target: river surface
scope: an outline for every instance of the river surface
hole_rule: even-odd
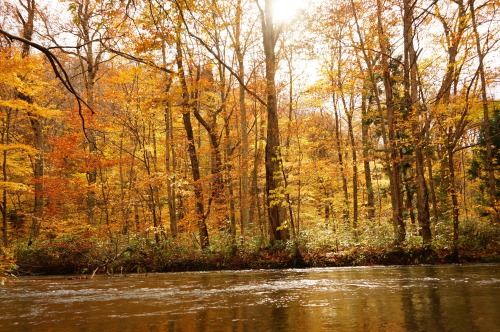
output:
[[[120,277],[96,276],[92,279],[71,279],[59,276],[55,277],[20,278],[13,284],[0,286],[0,331],[254,331],[500,331],[500,264],[480,265],[419,266],[407,267],[369,267],[241,271],[174,273],[124,276]]]

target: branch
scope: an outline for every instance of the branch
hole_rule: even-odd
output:
[[[268,104],[261,98],[257,94],[257,93],[248,88],[243,79],[236,73],[234,69],[225,63],[210,47],[203,39],[191,32],[186,21],[181,7],[178,1],[173,1],[177,7],[179,11],[180,16],[188,34],[190,36],[198,41],[210,54],[214,56],[216,60],[230,72],[232,76],[236,78],[240,85],[252,96],[260,103],[265,106]]]
[[[73,86],[70,80],[69,76],[63,66],[55,55],[47,48],[36,43],[21,37],[13,35],[7,32],[0,28],[0,34],[2,34],[11,41],[15,40],[19,41],[36,49],[43,53],[46,56],[50,63],[54,73],[61,82],[66,89],[76,98],[78,105],[78,112],[80,119],[81,117],[83,132],[88,141],[89,139],[86,134],[85,121],[82,109],[82,104],[86,106],[90,111],[93,116],[95,113],[89,105],[80,97],[78,93]]]
[[[169,74],[175,74],[177,73],[163,66],[160,66],[153,62],[153,61],[138,57],[132,55],[118,50],[116,50],[106,46],[106,45],[102,44],[105,49],[111,53],[115,54],[129,60],[144,64],[153,68],[158,69]]]

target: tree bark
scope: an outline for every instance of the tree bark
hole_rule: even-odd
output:
[[[95,106],[95,87],[97,75],[99,68],[99,62],[102,55],[101,49],[96,54],[93,47],[96,43],[93,39],[93,29],[91,19],[94,14],[91,9],[89,0],[85,0],[77,3],[76,20],[74,20],[78,26],[79,33],[78,36],[83,42],[83,47],[77,48],[78,53],[81,64],[81,68],[87,96],[87,104],[93,110]],[[87,214],[88,222],[92,224],[95,223],[95,212],[97,201],[96,187],[97,179],[97,168],[96,164],[97,152],[97,141],[94,130],[90,127],[84,129],[88,144],[89,152],[87,176],[88,189],[87,196]]]
[[[395,107],[393,98],[392,83],[389,65],[389,57],[390,51],[384,31],[382,21],[382,5],[381,0],[377,0],[377,21],[379,44],[382,55],[381,60],[381,64],[383,72],[383,81],[385,90],[387,114],[388,136],[388,140],[390,152],[390,160],[388,161],[391,195],[392,215],[395,237],[394,241],[395,245],[401,245],[405,240],[406,232],[402,213],[403,209],[401,188],[400,159],[396,138],[396,124]]]
[[[471,15],[471,20],[474,34],[477,53],[479,62],[478,69],[480,75],[481,89],[481,96],[483,112],[483,130],[485,138],[486,154],[486,169],[488,176],[488,183],[489,203],[493,213],[493,219],[495,223],[500,223],[500,215],[497,209],[496,198],[497,200],[496,186],[496,182],[493,165],[493,159],[491,127],[489,115],[486,78],[484,66],[484,60],[485,54],[481,48],[481,41],[477,25],[476,12],[474,4],[475,0],[469,0],[469,7]]]
[[[43,218],[44,196],[44,187],[43,183],[44,171],[44,157],[43,159],[44,147],[43,122],[40,116],[29,112],[27,114],[30,119],[31,128],[33,133],[33,145],[37,151],[33,161],[34,187],[34,198],[33,215],[29,238],[29,245],[37,238],[39,234]],[[18,16],[21,21],[23,30],[22,33],[24,40],[32,41],[34,30],[34,21],[36,10],[36,0],[27,0],[26,4],[20,3],[26,11],[26,19],[18,11]],[[27,43],[23,43],[21,52],[21,56],[24,60],[29,57],[30,47]],[[33,104],[32,97],[18,93],[19,98]]]
[[[369,147],[370,144],[369,133],[370,120],[368,116],[368,111],[370,104],[368,94],[369,89],[368,82],[370,82],[372,93],[376,101],[380,115],[382,113],[381,108],[378,88],[375,81],[373,69],[373,65],[369,58],[365,45],[364,36],[362,35],[354,2],[355,1],[351,0],[351,9],[355,22],[357,35],[361,46],[361,50],[368,72],[367,82],[365,81],[363,88],[361,108],[362,143],[363,147],[362,151],[363,155],[363,159],[365,184],[367,195],[367,216],[369,220],[373,220],[375,217],[375,199],[370,166]],[[386,143],[385,127],[382,121],[382,134],[384,146]],[[359,70],[363,70],[359,56],[357,59]]]
[[[429,194],[427,184],[425,177],[424,150],[426,143],[427,120],[418,102],[418,80],[417,55],[414,48],[413,37],[414,3],[409,0],[404,0],[404,80],[405,102],[408,113],[413,117],[412,129],[414,141],[415,175],[417,194],[417,216],[421,234],[424,245],[430,245],[432,239],[430,227]]]
[[[196,150],[196,146],[190,113],[191,113],[190,108],[192,107],[186,79],[184,72],[182,49],[181,46],[180,31],[177,31],[176,49],[177,53],[176,65],[177,63],[178,74],[182,89],[183,108],[183,113],[182,117],[188,143],[188,153],[191,164],[191,169],[193,180],[195,199],[195,207],[200,247],[204,251],[209,245],[208,229],[206,223],[206,217],[204,207],[203,196],[199,166],[199,162]],[[179,23],[178,29],[180,29],[180,21]]]
[[[352,160],[352,169],[353,173],[352,175],[353,197],[353,214],[352,225],[354,232],[355,237],[358,237],[358,213],[359,215],[358,208],[358,176],[357,159],[357,155],[354,135],[353,122],[353,115],[351,110],[347,115],[349,136],[351,148]]]
[[[456,185],[455,167],[453,158],[454,154],[454,148],[448,144],[447,155],[449,178],[449,191],[451,196],[452,202],[452,213],[453,229],[452,252],[452,257],[455,262],[458,262],[459,258],[459,250],[458,246],[459,232],[459,208],[458,195]]]
[[[276,58],[275,49],[277,38],[277,34],[274,27],[273,11],[272,10],[273,0],[265,0],[265,11],[262,18],[263,40],[266,69],[266,99],[267,121],[267,137],[265,151],[267,207],[270,227],[270,238],[271,242],[282,240],[288,240],[290,236],[289,231],[285,223],[285,219],[286,213],[279,199],[275,198],[278,191],[283,188],[283,182],[280,173],[280,161],[281,157],[279,131],[277,104],[277,96],[275,80],[276,68]]]
[[[2,199],[0,205],[0,211],[2,215],[3,237],[3,244],[6,249],[9,245],[9,238],[8,233],[9,229],[8,224],[7,194],[7,190],[6,186],[3,186],[2,191]],[[1,133],[1,143],[6,145],[11,143],[10,142],[11,112],[10,110],[6,110],[6,115],[2,121],[3,123],[3,129]],[[8,157],[8,150],[4,150],[2,153],[2,181],[6,183],[8,180],[8,167],[7,163]]]
[[[363,150],[362,148],[365,185],[367,196],[367,200],[366,204],[367,210],[367,216],[369,220],[374,220],[375,216],[375,199],[371,173],[369,147],[370,143],[369,132],[369,121],[367,113],[367,103],[366,92],[364,92],[362,102],[361,108],[362,116],[362,138]]]
[[[238,95],[238,101],[240,110],[241,144],[241,190],[240,199],[241,221],[241,234],[244,236],[250,225],[251,220],[250,219],[249,178],[248,174],[249,164],[249,142],[248,135],[247,110],[245,100],[245,87],[241,84],[239,84]],[[238,74],[243,81],[245,78],[244,52],[241,40],[242,14],[243,16],[242,1],[238,0],[236,5],[235,28],[235,51],[238,64]]]
[[[173,238],[176,238],[178,234],[178,228],[177,197],[175,182],[176,184],[176,159],[173,140],[174,138],[173,134],[174,130],[173,125],[172,109],[170,101],[168,101],[165,110],[164,119],[166,136],[165,139],[165,166],[167,174],[167,191],[170,226],[170,233]],[[171,84],[171,79],[168,79],[168,82],[166,92],[169,92]]]

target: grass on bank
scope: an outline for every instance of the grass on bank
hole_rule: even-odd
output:
[[[357,238],[349,232],[337,228],[335,232],[311,233],[304,232],[295,240],[270,245],[265,238],[257,237],[238,239],[236,243],[226,234],[222,232],[211,237],[211,248],[201,252],[192,234],[174,238],[165,238],[158,244],[151,238],[138,236],[134,237],[117,236],[111,241],[103,233],[89,231],[79,235],[67,235],[38,241],[29,246],[21,244],[8,251],[3,247],[0,253],[0,275],[81,274],[92,275],[96,273],[130,273],[242,269],[288,268],[375,265],[405,265],[450,263],[450,234],[436,233],[432,247],[421,247],[421,240],[416,229],[408,228],[408,240],[404,246],[394,247],[390,241],[390,231],[382,227]],[[498,225],[463,222],[461,226],[460,249],[460,262],[500,262],[500,229]]]

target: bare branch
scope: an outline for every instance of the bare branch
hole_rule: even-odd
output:
[[[164,66],[160,66],[153,62],[153,61],[149,60],[139,57],[117,50],[111,48],[103,44],[104,48],[109,52],[129,60],[144,64],[154,68],[170,74],[177,74],[173,70],[169,69]]]
[[[83,109],[82,105],[86,106],[90,111],[92,115],[95,113],[89,105],[80,97],[78,93],[73,86],[69,77],[69,76],[57,57],[47,48],[36,43],[21,37],[13,35],[1,29],[0,30],[0,34],[4,35],[9,41],[15,40],[19,41],[24,44],[28,45],[38,50],[44,54],[49,61],[55,75],[61,82],[66,89],[76,98],[78,105],[78,112],[80,119],[81,117],[83,131],[88,141],[88,138],[86,132],[85,123],[85,119],[83,113]]]
[[[203,39],[191,32],[185,19],[182,8],[177,0],[173,1],[177,7],[179,11],[180,16],[188,34],[190,36],[198,41],[210,54],[214,56],[216,60],[230,72],[232,76],[236,78],[239,83],[244,89],[260,103],[265,106],[268,104],[260,97],[253,90],[249,89],[243,80],[236,72],[232,67],[225,63],[225,61],[219,57]]]

